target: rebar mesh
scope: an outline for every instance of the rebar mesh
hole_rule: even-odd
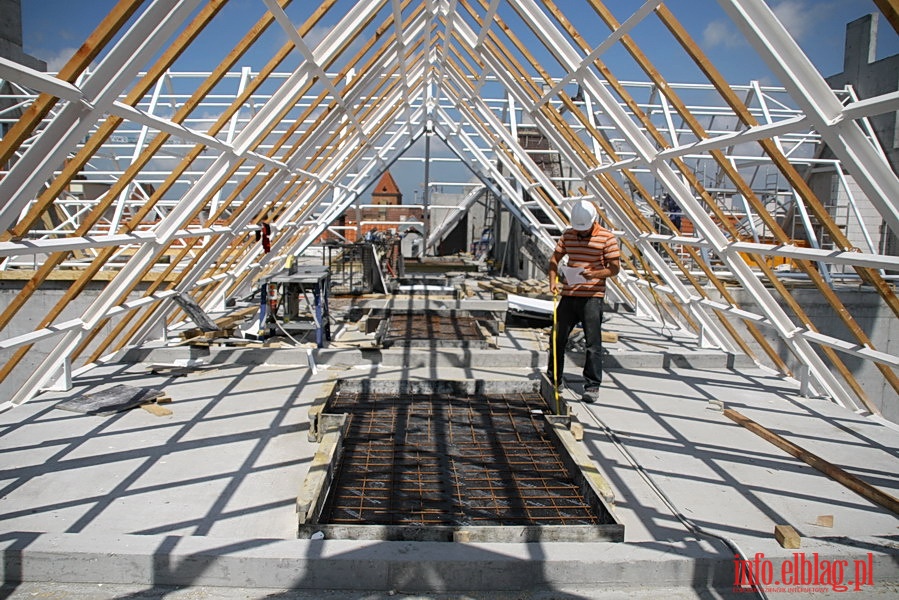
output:
[[[326,412],[347,412],[349,417],[343,457],[319,522],[328,524],[429,525],[577,525],[605,523],[599,513],[587,502],[549,435],[541,412],[546,404],[537,392],[459,397],[444,394],[399,396],[340,391],[332,400]]]
[[[415,340],[447,340],[480,341],[484,340],[484,336],[477,324],[477,320],[469,316],[453,315],[449,316],[432,313],[409,313],[395,312],[390,315],[387,331],[384,339],[384,343],[394,343]]]

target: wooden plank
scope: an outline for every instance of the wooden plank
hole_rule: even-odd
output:
[[[154,363],[147,367],[147,371],[153,374],[159,374],[171,377],[178,377],[185,376],[199,367],[197,365],[193,366],[168,364],[164,364]]]
[[[814,524],[818,526],[823,527],[832,528],[834,523],[834,515],[819,515],[816,520]]]
[[[259,308],[258,306],[249,306],[237,310],[225,316],[217,318],[214,320],[220,329],[233,329],[236,325],[257,312]]]
[[[569,428],[573,436],[576,441],[583,441],[584,431],[583,425],[575,420],[572,420]]]
[[[724,413],[727,417],[768,441],[784,451],[801,460],[870,501],[883,507],[899,516],[899,499],[875,487],[829,462],[787,440],[738,412],[732,409],[724,409]]]
[[[874,0],[875,5],[879,8],[881,12],[896,32],[899,33],[899,7],[897,4],[896,0]]]

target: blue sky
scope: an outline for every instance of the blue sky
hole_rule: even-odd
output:
[[[110,8],[115,5],[115,0],[22,0],[24,46],[27,52],[48,62],[52,70],[58,69],[81,44]],[[826,76],[841,72],[845,23],[877,10],[872,0],[768,0],[772,7],[822,73]],[[768,76],[767,70],[714,0],[669,0],[666,4],[711,57],[732,83],[743,83],[751,79],[765,80]],[[228,9],[231,13],[217,24],[219,34],[237,40],[258,16],[264,5],[261,0],[232,0]],[[649,18],[646,25],[635,32],[635,38],[664,73],[666,49],[671,43],[667,35],[654,57],[655,19]],[[899,52],[899,39],[886,22],[881,18],[878,57]],[[616,0],[606,3],[622,21],[643,0]],[[190,68],[210,70],[217,61],[210,60],[205,69],[203,53],[193,53],[184,59]],[[699,77],[689,69],[682,70],[683,80],[677,77],[680,72],[673,63],[668,78],[673,81],[689,81]],[[604,36],[602,26],[582,26],[580,31],[589,37],[591,31]],[[571,10],[569,6],[580,6],[582,2],[569,4],[572,0],[556,0],[563,10]],[[265,45],[250,60],[265,61]],[[628,67],[623,64],[620,68],[623,77],[627,77]],[[608,61],[615,70],[614,55],[608,55]]]
[[[827,76],[842,72],[845,29],[848,22],[878,10],[872,0],[766,0],[822,74]],[[24,51],[48,62],[50,70],[56,70],[74,53],[117,0],[22,0]],[[668,0],[666,4],[727,79],[734,84],[745,84],[752,80],[774,85],[779,84],[726,15],[715,0]],[[175,66],[176,70],[207,71],[212,70],[266,8],[262,0],[232,0]],[[670,82],[707,82],[656,18],[651,15],[632,32],[637,43]],[[590,45],[599,44],[609,31],[586,6],[585,0],[555,0],[557,4],[575,23]],[[287,40],[284,33],[274,26],[239,64],[258,68]],[[628,55],[619,48],[602,57],[619,79],[643,81],[647,78]],[[879,26],[878,58],[899,53],[899,37],[882,17]],[[334,22],[353,4],[353,0],[339,0],[339,4],[310,36],[312,43],[321,38]],[[606,4],[621,22],[643,4],[645,0],[606,0]],[[407,177],[395,175],[405,195],[411,198],[421,183],[420,176]],[[300,22],[311,9],[307,0],[295,1],[287,13]],[[525,29],[505,4],[500,15],[518,32]],[[538,50],[534,53],[551,68],[551,60],[546,52]],[[296,65],[300,56],[295,55],[282,66],[285,71]],[[446,167],[432,169],[434,180],[440,180]],[[445,155],[449,152],[440,144],[433,148],[435,155]],[[528,32],[523,30],[523,42],[528,43]],[[471,175],[466,171],[462,176],[466,179]]]

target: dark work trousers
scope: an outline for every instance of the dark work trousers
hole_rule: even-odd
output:
[[[576,324],[580,322],[583,326],[586,348],[585,364],[583,372],[585,388],[599,388],[602,378],[602,339],[601,332],[604,302],[602,297],[582,297],[562,296],[556,310],[555,328],[552,334],[549,352],[548,373],[550,380],[554,379],[553,366],[553,355],[557,354],[556,366],[559,379],[561,380],[564,368],[565,348],[569,337]],[[553,352],[553,338],[558,352]]]

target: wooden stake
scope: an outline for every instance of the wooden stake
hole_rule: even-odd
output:
[[[582,424],[573,417],[571,422],[569,428],[573,436],[576,441],[582,441],[584,436],[584,428]]]
[[[779,543],[781,547],[789,549],[795,549],[800,548],[801,542],[801,538],[792,526],[786,525],[776,525],[774,531],[776,541]]]

